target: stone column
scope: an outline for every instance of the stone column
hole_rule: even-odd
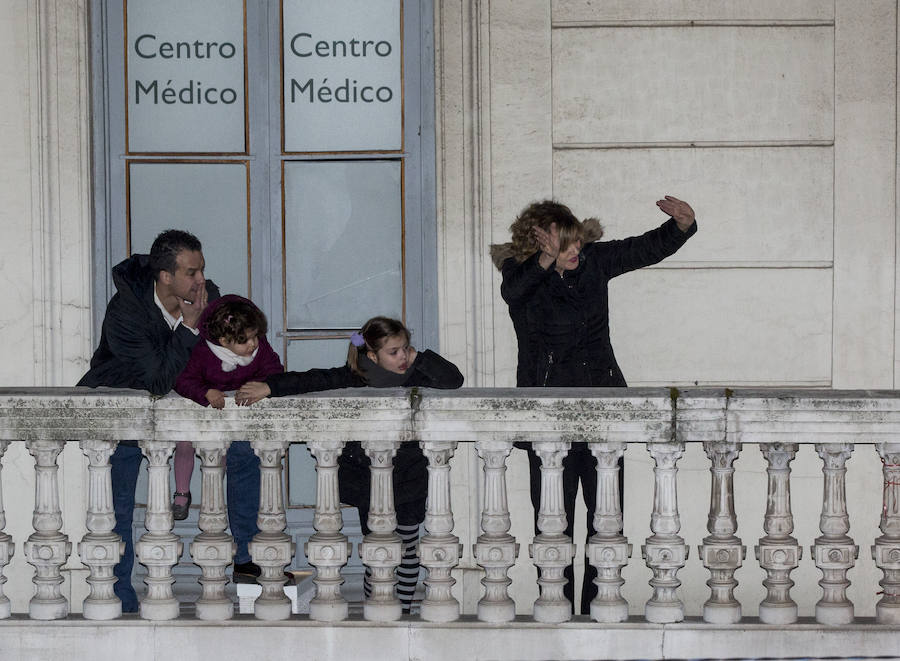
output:
[[[173,532],[173,520],[170,503],[171,494],[169,479],[170,472],[168,461],[175,449],[175,441],[140,440],[139,445],[148,460],[148,500],[145,524],[147,530],[135,544],[138,560],[148,568],[147,584],[148,591],[140,606],[141,617],[150,620],[169,620],[179,617],[180,606],[172,587],[175,580],[171,570],[178,562],[183,550],[183,544]]]
[[[396,532],[397,520],[394,504],[392,475],[393,471],[393,458],[400,446],[400,441],[363,441],[362,446],[371,461],[370,505],[367,522],[370,532],[358,547],[363,564],[371,570],[371,596],[364,602],[364,616],[365,620],[387,622],[399,619],[402,614],[402,605],[396,594],[395,587],[396,583],[395,570],[401,562],[401,539]]]
[[[199,441],[193,446],[201,461],[201,506],[198,522],[200,533],[196,535],[189,548],[193,561],[201,568],[202,574],[199,580],[202,588],[201,595],[196,603],[196,617],[202,620],[225,620],[233,618],[234,604],[226,592],[226,569],[233,561],[235,546],[232,536],[227,533],[228,521],[224,486],[226,455],[231,441]]]
[[[883,596],[876,605],[876,621],[881,624],[900,625],[900,443],[880,443],[875,446],[883,464],[883,507],[880,522],[880,529],[883,534],[876,539],[871,552],[876,565],[883,573],[883,579],[879,582],[882,588]]]
[[[704,442],[703,447],[711,463],[710,467],[711,479],[710,506],[707,528],[710,535],[704,539],[699,551],[705,567],[710,570],[711,576],[707,584],[711,590],[710,598],[704,603],[703,618],[706,622],[717,624],[734,624],[741,620],[741,605],[734,597],[734,590],[737,585],[734,575],[745,557],[746,549],[736,535],[737,523],[734,506],[733,463],[738,457],[741,447],[740,443],[720,442]]]
[[[823,534],[816,539],[810,551],[814,554],[816,566],[824,573],[819,585],[823,588],[823,595],[816,605],[816,620],[822,624],[841,625],[852,623],[854,616],[854,607],[847,597],[846,591],[850,584],[847,575],[848,570],[854,566],[859,548],[847,534],[850,528],[846,504],[845,465],[853,450],[853,444],[816,444],[816,450],[823,462],[823,472],[824,476],[822,513],[820,519],[820,529]]]
[[[456,581],[451,576],[452,569],[457,566],[462,550],[458,537],[452,534],[454,522],[451,504],[450,471],[450,461],[457,446],[457,441],[431,441],[419,443],[428,462],[428,492],[424,525],[427,534],[419,542],[419,555],[421,563],[427,570],[425,582],[425,597],[421,605],[421,616],[423,620],[434,622],[446,622],[458,620],[460,613],[460,604],[452,595],[451,590]]]
[[[86,620],[113,620],[121,615],[121,602],[113,590],[116,580],[112,570],[123,554],[125,545],[118,534],[114,534],[115,518],[112,499],[111,468],[109,460],[117,445],[116,441],[82,440],[79,445],[89,461],[88,472],[88,509],[86,519],[87,532],[78,547],[78,552],[82,562],[90,568],[90,576],[86,579],[90,587],[90,593],[83,603],[83,614]]]
[[[645,605],[645,617],[651,623],[669,623],[682,621],[684,617],[684,605],[675,592],[682,582],[676,578],[677,571],[685,564],[689,550],[681,536],[677,535],[680,528],[677,500],[677,462],[684,452],[684,442],[650,442],[647,449],[655,461],[654,509],[651,518],[651,529],[653,533],[642,547],[642,553],[647,565],[653,572],[653,578],[649,581],[654,593]]]
[[[768,488],[767,493],[767,509],[764,519],[764,529],[767,535],[760,539],[755,551],[757,559],[768,576],[762,583],[767,589],[767,597],[759,604],[759,616],[761,621],[767,624],[789,624],[795,622],[798,616],[798,605],[790,598],[790,590],[794,584],[789,575],[797,567],[802,556],[802,549],[790,534],[793,530],[793,522],[790,493],[790,463],[795,457],[798,448],[797,444],[770,443],[760,445],[760,449],[767,461]]]
[[[34,533],[24,543],[24,552],[28,562],[35,567],[34,583],[37,589],[29,604],[29,615],[32,619],[49,620],[64,618],[68,615],[69,605],[60,588],[63,581],[60,570],[71,552],[71,545],[66,535],[60,533],[62,522],[59,500],[57,459],[66,441],[35,440],[26,442],[26,447],[35,460],[35,506],[33,516]]]
[[[571,620],[572,603],[564,596],[563,590],[566,582],[564,572],[575,555],[575,548],[570,537],[564,534],[566,523],[562,478],[563,467],[562,462],[570,448],[570,442],[533,442],[532,448],[541,460],[541,483],[540,504],[537,521],[539,532],[528,551],[539,569],[538,581],[540,593],[533,606],[534,619],[539,622],[557,623]]]
[[[518,555],[519,546],[509,532],[511,524],[507,500],[507,492],[505,478],[506,462],[512,448],[512,441],[487,440],[476,442],[476,450],[484,463],[484,502],[481,520],[482,533],[474,546],[474,553],[477,564],[485,570],[485,576],[482,580],[486,594],[478,601],[477,614],[479,620],[494,623],[506,622],[515,619],[515,604],[508,594],[508,588],[511,583],[507,573]]]
[[[252,441],[251,444],[260,461],[261,478],[259,511],[257,524],[260,530],[249,544],[249,549],[253,562],[260,566],[261,574],[258,580],[262,590],[254,605],[255,618],[269,621],[289,619],[291,612],[291,603],[284,593],[284,586],[287,580],[283,569],[291,562],[296,546],[284,531],[286,527],[286,516],[282,492],[282,460],[289,445],[288,441]]]
[[[11,606],[8,598],[3,591],[3,586],[8,579],[3,575],[3,570],[10,561],[14,554],[14,543],[12,537],[4,531],[6,523],[2,494],[2,458],[10,442],[7,440],[0,440],[0,619],[5,619],[10,617],[11,613]]]
[[[590,562],[598,571],[596,582],[598,589],[597,597],[591,602],[590,615],[595,621],[606,623],[626,621],[628,616],[628,604],[621,594],[621,588],[624,583],[621,573],[632,553],[632,546],[623,534],[623,515],[620,504],[619,462],[627,446],[621,442],[592,442],[588,445],[596,458],[598,475],[594,527],[597,533],[588,541],[587,554]]]
[[[342,621],[348,617],[348,604],[341,594],[340,586],[344,582],[339,570],[348,562],[352,547],[341,530],[343,524],[340,503],[338,477],[338,458],[345,444],[343,441],[307,441],[307,448],[316,461],[317,488],[316,505],[313,524],[316,531],[309,539],[305,546],[305,551],[310,564],[318,570],[315,577],[316,594],[310,603],[310,617],[314,620],[326,622]]]
[[[882,470],[884,477],[884,492],[881,513],[881,536],[876,539],[872,551],[872,557],[876,565],[885,575],[879,582],[883,595],[875,606],[875,620],[880,624],[900,624],[900,443],[880,443],[874,447],[881,458]]]

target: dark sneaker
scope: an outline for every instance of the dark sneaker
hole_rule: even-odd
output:
[[[233,583],[255,583],[257,578],[261,575],[261,570],[259,566],[252,562],[234,564],[233,572]]]

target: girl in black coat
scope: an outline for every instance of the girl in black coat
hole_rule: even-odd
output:
[[[351,336],[347,363],[341,367],[275,374],[268,376],[265,382],[250,382],[241,387],[235,396],[238,404],[247,405],[268,396],[282,396],[349,387],[423,387],[454,389],[462,385],[464,378],[456,366],[432,351],[417,352],[410,344],[410,332],[400,321],[384,317],[376,317],[366,322],[360,331]],[[416,552],[419,526],[424,521],[427,492],[427,461],[417,443],[402,443],[394,459],[393,486],[398,525],[397,532],[402,541],[402,558],[398,571],[398,595],[407,613],[413,598],[419,573],[419,562]],[[339,484],[341,501],[357,507],[363,533],[370,534],[367,523],[370,491],[370,461],[358,442],[349,442],[345,447],[339,461]],[[367,568],[364,586],[366,597],[370,596],[369,572]]]
[[[626,381],[616,361],[610,341],[608,301],[608,280],[633,270],[656,263],[677,251],[696,231],[694,213],[689,204],[668,195],[655,204],[671,217],[659,227],[642,235],[615,241],[599,241],[603,230],[594,218],[579,222],[567,206],[551,201],[536,202],[525,209],[511,226],[512,242],[491,246],[491,256],[502,273],[501,295],[508,305],[518,342],[517,387],[626,387]],[[574,444],[563,462],[564,503],[567,516],[567,535],[573,536],[575,501],[580,481],[587,512],[588,537],[594,534],[593,520],[596,503],[596,460],[583,442]],[[540,460],[528,446],[531,492],[536,522],[540,501]],[[591,602],[596,595],[596,568],[586,563],[580,611],[589,614]],[[565,595],[574,605],[574,568],[571,564],[566,571]]]

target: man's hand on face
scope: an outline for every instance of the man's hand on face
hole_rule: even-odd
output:
[[[183,324],[191,328],[196,329],[200,317],[208,302],[208,295],[204,282],[198,286],[195,297],[193,301],[188,301],[179,297],[179,307],[183,320]]]

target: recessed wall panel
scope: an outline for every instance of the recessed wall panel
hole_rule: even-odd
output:
[[[680,21],[690,20],[701,21],[732,21],[751,20],[760,21],[793,20],[834,20],[834,0],[828,0],[687,0],[605,0],[601,3],[594,0],[552,0],[552,17],[554,21],[635,21],[639,20]]]
[[[698,271],[649,269],[621,276],[610,282],[610,314],[612,342],[620,365],[629,385],[674,384],[743,384],[828,386],[831,378],[832,302],[832,273],[830,269],[707,269]]]
[[[554,29],[553,34],[553,143],[589,143],[654,142],[832,140],[834,115],[834,32],[832,27],[635,27]]]
[[[132,253],[149,253],[152,242],[159,232],[171,228],[189,231],[201,239],[206,265],[205,277],[213,279],[223,294],[230,293],[249,296],[248,194],[247,163],[163,163],[131,162],[128,168],[130,249]]]
[[[791,262],[831,262],[833,255],[833,203],[831,191],[835,171],[832,147],[804,147],[796,148],[558,150],[554,154],[554,197],[570,206],[578,218],[596,216],[603,222],[607,238],[621,238],[645,232],[666,219],[654,202],[669,193],[690,203],[698,216],[699,233],[666,262],[762,263]]]

